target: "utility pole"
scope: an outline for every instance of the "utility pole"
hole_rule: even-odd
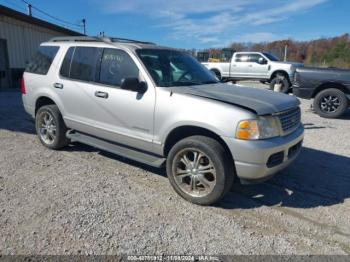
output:
[[[284,61],[287,61],[287,57],[288,47],[289,46],[285,45],[284,56]]]
[[[32,16],[32,5],[28,3],[27,5],[28,9],[28,15],[31,16]]]
[[[86,20],[84,17],[82,20],[84,32],[84,35],[86,35]]]

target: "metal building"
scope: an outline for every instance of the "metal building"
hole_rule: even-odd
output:
[[[0,88],[18,88],[20,85],[20,80],[26,65],[35,52],[39,45],[43,42],[53,37],[60,36],[76,36],[82,34],[39,19],[25,14],[1,5],[0,6]]]

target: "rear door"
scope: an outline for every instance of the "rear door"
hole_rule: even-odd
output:
[[[242,53],[244,54],[236,54],[232,60],[230,74],[231,77],[236,77],[240,78],[241,77],[243,78],[250,77],[251,72],[250,69],[251,64],[249,61],[249,56],[250,55]]]

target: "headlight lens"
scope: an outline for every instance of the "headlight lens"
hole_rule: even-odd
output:
[[[280,136],[280,128],[279,123],[277,118],[272,116],[262,116],[257,119],[249,120],[244,120],[239,122],[236,132],[236,138],[246,140],[252,140],[265,139]]]

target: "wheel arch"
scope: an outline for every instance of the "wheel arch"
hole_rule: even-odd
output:
[[[277,74],[283,74],[286,78],[290,82],[289,76],[287,72],[283,70],[278,70],[274,71],[271,75],[270,80],[271,81],[275,78]]]
[[[209,70],[215,73],[216,77],[219,73],[220,77],[222,77],[222,71],[221,73],[220,69],[216,68],[210,68]]]
[[[42,106],[51,105],[57,105],[53,99],[47,96],[43,95],[41,96],[36,99],[35,106],[35,116],[37,112]]]
[[[340,83],[334,82],[326,82],[324,83],[323,83],[316,88],[312,94],[312,98],[316,98],[314,97],[320,92],[324,90],[332,88],[337,89],[349,95],[350,94],[350,90],[344,85]]]
[[[220,143],[228,154],[230,159],[234,164],[234,160],[230,150],[225,142],[219,135],[212,131],[206,128],[195,126],[187,125],[183,125],[185,126],[180,126],[173,129],[167,136],[164,143],[163,152],[164,156],[167,156],[172,147],[179,141],[185,138],[196,135],[200,135],[209,137],[214,139]]]

